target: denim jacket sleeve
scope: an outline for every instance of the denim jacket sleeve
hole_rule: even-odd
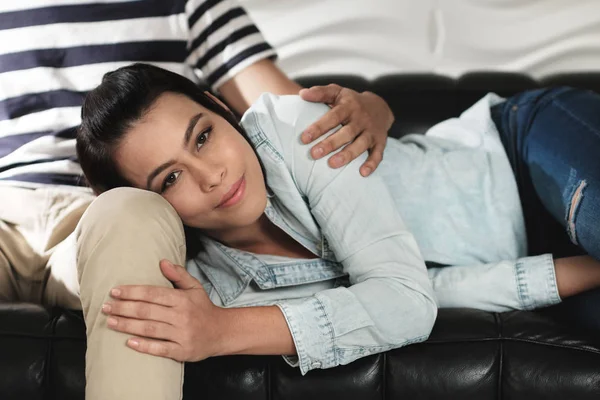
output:
[[[475,308],[492,312],[502,312],[514,310],[529,310],[549,306],[560,302],[556,280],[553,257],[550,253],[536,256],[518,258],[517,260],[507,260],[493,263],[435,268],[430,268],[428,272],[433,284],[435,294],[440,308],[455,307],[462,307]]]
[[[305,102],[296,96],[263,95],[261,101],[264,107],[261,112],[270,113],[269,118],[262,119],[267,126],[261,127],[281,153],[298,189],[309,205],[312,213],[333,253],[349,277],[350,286],[326,290],[307,298],[282,301],[278,303],[287,321],[297,349],[297,362],[303,374],[314,368],[328,368],[347,363],[367,355],[425,340],[430,333],[437,314],[437,305],[424,262],[412,234],[408,231],[382,179],[378,176],[377,171],[366,179],[357,172],[366,155],[362,156],[340,169],[332,169],[327,164],[327,158],[314,161],[309,152],[312,145],[303,145],[299,139],[300,133],[329,109],[325,105]]]

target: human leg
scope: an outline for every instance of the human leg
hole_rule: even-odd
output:
[[[35,234],[34,229],[22,231],[23,228],[32,227],[39,220],[40,208],[42,204],[41,198],[33,190],[8,187],[0,187],[0,301],[7,302],[25,301],[30,302],[39,302],[40,284],[41,271],[45,262],[38,252],[34,250],[32,246]]]
[[[44,231],[47,236],[44,241],[47,248],[44,253],[45,264],[43,280],[44,284],[44,289],[42,293],[42,303],[53,306],[58,306],[73,309],[81,309],[81,304],[79,296],[80,290],[77,275],[76,253],[77,249],[74,231],[83,214],[92,202],[95,197],[94,195],[68,192],[52,191],[50,198],[49,214]]]
[[[570,241],[595,258],[600,259],[600,144],[600,95],[587,91],[570,88],[556,88],[525,92],[509,99],[493,111],[503,142],[516,175],[520,190],[532,188],[544,209],[561,225]],[[525,209],[526,217],[536,212],[531,209]]]
[[[102,304],[110,299],[109,292],[114,286],[126,284],[138,284],[169,287],[174,287],[162,274],[158,262],[165,257],[176,264],[185,265],[185,243],[182,223],[174,210],[161,196],[150,192],[129,188],[120,188],[105,193],[96,199],[86,212],[76,230],[77,248],[77,264],[83,310],[87,328],[86,379],[86,400],[99,399],[181,399],[183,383],[183,364],[173,360],[137,352],[125,345],[129,335],[109,329],[106,323],[107,318],[101,311]]]
[[[14,187],[0,187],[0,300],[5,301],[21,301],[80,309],[78,294],[79,290],[76,278],[76,268],[74,260],[75,250],[74,246],[68,246],[65,240],[73,230],[83,212],[94,196],[89,193],[51,188],[45,189],[30,189]]]
[[[494,120],[499,129],[504,146],[509,156],[519,187],[532,254],[553,253],[555,257],[568,256],[587,253],[600,260],[600,96],[592,92],[569,88],[557,88],[525,92],[511,98],[492,110]],[[600,290],[595,289],[567,299],[552,310],[562,310],[561,314],[571,321],[600,331]]]
[[[23,275],[20,271],[26,271],[25,276],[30,269],[40,269],[43,262],[39,256],[33,252],[27,241],[17,229],[15,225],[0,220],[0,302],[15,302],[30,298],[29,294],[32,289]]]

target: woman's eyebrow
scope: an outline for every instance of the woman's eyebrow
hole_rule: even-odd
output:
[[[184,148],[187,148],[193,131],[197,123],[197,122],[205,115],[201,112],[192,117],[189,121],[188,125],[185,132],[182,144]],[[173,160],[169,160],[159,166],[150,173],[147,178],[147,190],[151,190],[152,185],[152,181],[162,172],[167,168],[176,162]]]
[[[183,142],[183,147],[186,148],[188,147],[191,136],[192,133],[199,119],[203,117],[205,115],[201,112],[191,118],[186,129]]]

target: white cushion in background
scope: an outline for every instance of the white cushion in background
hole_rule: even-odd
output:
[[[600,70],[600,0],[239,0],[251,15],[270,43],[277,48],[281,67],[292,76],[332,73],[355,73],[371,78],[387,73],[404,72],[434,72],[455,76],[471,70],[503,70],[525,72],[537,77],[557,72],[591,70]]]

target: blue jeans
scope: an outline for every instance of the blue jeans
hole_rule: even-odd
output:
[[[589,91],[571,88],[552,88],[523,92],[492,108],[492,117],[499,131],[517,181],[526,224],[530,255],[552,253],[556,258],[584,254],[588,254],[600,261],[600,95]],[[600,332],[600,288],[566,299],[563,303],[548,310],[552,314]]]

